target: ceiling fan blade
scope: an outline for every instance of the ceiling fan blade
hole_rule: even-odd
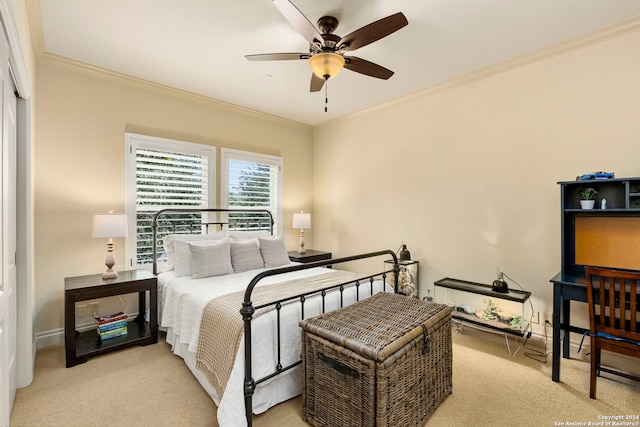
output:
[[[302,13],[295,5],[288,0],[273,0],[273,4],[278,8],[281,13],[294,28],[310,43],[314,43],[314,39],[324,45],[324,39],[318,30]]]
[[[389,35],[407,25],[408,22],[402,11],[395,14],[371,23],[343,37],[337,45],[346,51],[351,51],[367,45]]]
[[[245,58],[250,61],[259,61],[282,60],[292,60],[309,59],[312,55],[308,53],[270,53],[268,54],[259,54],[245,55]]]
[[[310,92],[317,92],[321,90],[324,85],[325,81],[326,80],[318,77],[313,73],[312,73],[310,85]]]
[[[369,76],[385,80],[390,78],[394,73],[394,72],[386,68],[379,65],[363,59],[356,57],[351,56],[349,57],[345,57],[345,63],[344,68],[348,69],[355,72],[363,74]]]

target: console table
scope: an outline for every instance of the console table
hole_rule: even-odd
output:
[[[511,289],[505,293],[493,291],[491,285],[450,278],[444,278],[434,282],[434,297],[436,302],[443,303],[454,307],[452,314],[452,322],[460,324],[465,324],[485,331],[503,334],[509,354],[515,357],[521,346],[513,353],[507,336],[522,337],[531,329],[528,320],[530,316],[526,309],[526,303],[530,297],[531,293],[523,290]],[[484,316],[478,316],[478,312],[483,312]],[[494,311],[487,313],[488,308]]]

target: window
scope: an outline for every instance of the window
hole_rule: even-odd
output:
[[[147,136],[125,133],[127,211],[130,237],[127,244],[126,256],[130,266],[149,264],[153,262],[152,233],[152,217],[158,210],[169,208],[207,208],[215,198],[215,147]],[[161,224],[158,228],[158,242],[162,236],[174,231],[175,221],[171,224]],[[186,214],[176,220],[189,218],[190,223],[201,215]],[[159,259],[164,254],[161,243],[157,248]]]
[[[282,234],[282,212],[280,199],[282,192],[282,158],[274,156],[264,155],[222,148],[221,153],[222,158],[221,165],[221,206],[231,208],[255,208],[266,209],[270,211],[274,220],[274,233],[278,235]]]

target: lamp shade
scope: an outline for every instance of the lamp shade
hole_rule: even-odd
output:
[[[318,53],[314,55],[308,60],[310,67],[316,76],[323,79],[326,79],[334,77],[338,74],[343,67],[345,63],[344,57],[338,54],[329,52],[324,52],[322,53]]]
[[[127,237],[128,233],[127,218],[126,214],[116,214],[109,213],[105,214],[96,214],[93,218],[93,226],[92,237],[97,238],[104,238]]]
[[[294,213],[293,216],[293,228],[300,229],[310,229],[311,227],[311,217],[310,213],[304,213],[300,212],[302,213]]]

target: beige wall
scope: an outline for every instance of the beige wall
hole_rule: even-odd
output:
[[[278,155],[284,158],[284,224],[290,223],[292,212],[301,209],[313,212],[313,229],[305,232],[307,247],[332,251],[338,256],[386,248],[396,250],[403,240],[420,263],[421,296],[432,290],[434,281],[446,276],[482,282],[493,281],[497,266],[532,293],[536,311],[551,312],[551,279],[560,267],[559,180],[571,180],[581,173],[599,170],[614,171],[618,177],[640,176],[637,160],[640,154],[640,57],[635,53],[640,47],[639,30],[558,53],[505,65],[451,82],[385,107],[375,109],[311,128],[297,124],[232,108],[217,103],[90,72],[45,59],[37,64],[35,154],[36,332],[49,331],[63,326],[63,277],[101,272],[105,243],[90,237],[91,215],[107,209],[124,210],[124,131]],[[285,227],[288,247],[295,248],[296,232]],[[122,267],[122,242],[116,261]]]
[[[420,260],[420,296],[424,296],[436,280],[447,277],[490,283],[495,279],[497,266],[532,293],[536,311],[551,312],[552,287],[549,281],[560,269],[560,203],[558,181],[573,180],[579,174],[601,170],[615,172],[617,177],[640,177],[640,30],[549,55],[539,55],[459,79],[397,103],[314,128],[314,247],[343,255],[387,248],[395,251],[404,240],[414,259]]]
[[[110,209],[124,211],[124,132],[130,132],[217,146],[218,163],[221,146],[283,157],[284,173],[283,199],[284,231],[288,248],[293,250],[297,243],[297,233],[289,227],[293,212],[302,209],[310,212],[312,201],[312,128],[289,121],[232,108],[223,104],[127,80],[122,78],[89,71],[45,57],[37,62],[37,88],[34,168],[35,172],[35,249],[36,333],[63,328],[64,277],[99,273],[104,270],[105,240],[91,238],[92,215]],[[124,247],[120,238],[116,243],[116,268],[123,269]],[[312,244],[313,236],[310,229],[305,237]]]

